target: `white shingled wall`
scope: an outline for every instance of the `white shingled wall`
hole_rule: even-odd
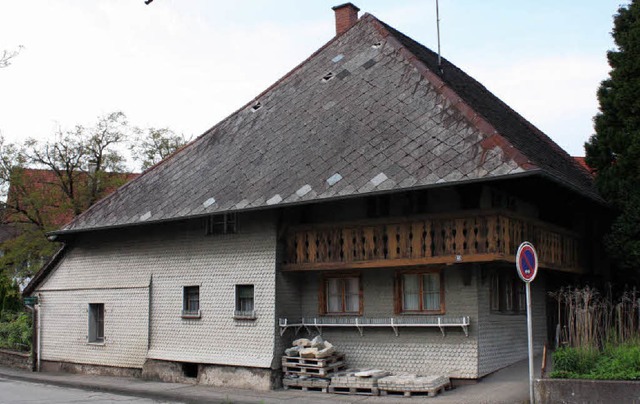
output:
[[[120,367],[141,368],[146,358],[148,327],[148,288],[132,288],[128,289],[67,290],[43,292],[41,301],[42,317],[42,359],[45,360]],[[105,303],[105,341],[102,345],[88,343],[87,335],[88,325],[88,303]]]
[[[205,236],[199,221],[134,229],[125,233],[104,232],[79,237],[55,270],[36,291],[42,295],[42,359],[46,360],[89,364],[140,368],[147,357],[155,359],[260,367],[270,367],[273,356],[275,321],[275,270],[276,236],[275,225],[270,214],[240,216],[239,234],[219,236]],[[255,321],[233,320],[236,284],[255,284]],[[88,318],[87,309],[89,303],[105,303],[105,345],[88,344],[87,339]],[[202,318],[190,321],[181,317],[183,286],[200,285],[200,303]]]
[[[469,316],[471,321],[468,337],[460,327],[446,329],[444,338],[438,328],[400,328],[398,337],[391,328],[365,328],[362,337],[355,327],[326,327],[322,329],[322,335],[335,346],[337,350],[346,354],[346,361],[349,367],[372,367],[397,372],[411,372],[419,374],[443,374],[458,378],[476,378],[478,374],[478,272],[471,267],[447,266],[444,270],[446,316]],[[395,317],[393,291],[395,269],[367,269],[362,271],[364,317]],[[318,317],[318,283],[321,275],[317,272],[304,273],[300,283],[302,294],[302,314],[306,317]],[[471,272],[466,286],[463,280],[464,271]],[[288,329],[285,337],[293,335],[295,329]],[[318,332],[310,327],[311,336],[315,336]],[[303,328],[298,336],[308,336]]]

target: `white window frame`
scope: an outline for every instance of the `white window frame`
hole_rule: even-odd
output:
[[[88,313],[88,327],[87,342],[93,344],[105,344],[105,307],[104,303],[89,303],[87,311]]]
[[[189,319],[194,319],[201,318],[200,301],[200,285],[190,285],[186,286],[183,286],[183,299],[182,314],[182,318]],[[192,292],[197,291],[197,300],[195,305],[192,298],[194,294]]]
[[[234,316],[235,319],[242,319],[251,320],[256,318],[255,303],[256,305],[255,292],[255,284],[236,284],[234,288],[235,292],[234,307],[235,305]],[[240,296],[242,291],[247,291],[250,290],[251,294],[250,298],[246,296]],[[249,301],[251,302],[250,307],[245,304]],[[245,301],[242,299],[251,299]]]

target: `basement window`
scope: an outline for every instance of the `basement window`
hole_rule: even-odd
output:
[[[198,369],[199,367],[197,363],[188,363],[184,362],[186,363],[182,363],[182,368],[183,374],[185,378],[197,378],[198,376]]]
[[[104,343],[104,312],[105,312],[103,303],[90,303],[88,311],[89,316],[88,333],[88,343]]]
[[[237,216],[235,212],[233,213],[227,213],[216,215],[212,215],[206,218],[206,235],[223,234],[235,234],[237,231]]]
[[[200,307],[199,300],[199,286],[184,286],[183,289],[183,303],[182,318],[192,319],[201,317]]]
[[[254,307],[254,285],[236,285],[235,295],[236,297],[235,305],[234,318],[239,319],[255,319],[256,317]]]

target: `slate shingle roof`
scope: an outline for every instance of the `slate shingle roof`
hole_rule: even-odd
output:
[[[443,58],[443,73],[439,72],[434,53],[367,13],[350,30],[332,40],[254,100],[215,126],[184,148],[97,204],[63,228],[60,233],[175,219],[235,210],[272,207],[290,203],[323,200],[340,197],[526,174],[545,174],[585,195],[598,199],[590,178],[552,141],[474,80]]]

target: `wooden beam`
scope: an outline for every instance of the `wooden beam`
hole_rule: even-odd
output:
[[[362,269],[375,268],[387,268],[419,266],[424,265],[466,263],[500,261],[510,261],[502,254],[475,254],[462,256],[462,261],[456,261],[456,256],[452,255],[422,258],[392,259],[375,260],[354,262],[347,263],[343,262],[310,263],[292,264],[285,264],[282,268],[283,271],[305,271],[328,270]],[[515,262],[515,257],[511,257],[511,262]]]

